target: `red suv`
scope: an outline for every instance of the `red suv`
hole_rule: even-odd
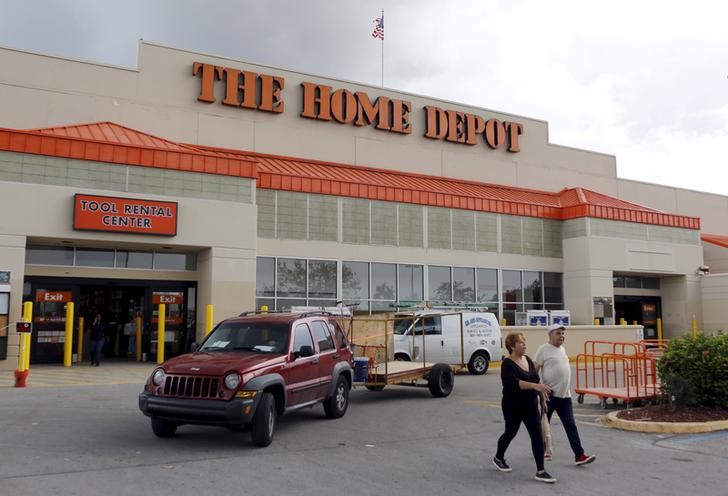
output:
[[[153,371],[139,397],[139,409],[151,419],[152,430],[158,437],[172,437],[181,424],[195,424],[225,426],[237,431],[250,426],[253,444],[267,447],[272,441],[277,416],[300,408],[322,403],[327,417],[338,418],[346,413],[353,376],[351,348],[336,318],[324,312],[292,313],[250,313],[222,321],[194,352],[170,359]]]

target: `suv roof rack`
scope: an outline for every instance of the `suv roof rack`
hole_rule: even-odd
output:
[[[238,316],[242,317],[243,316],[258,315],[273,314],[285,313],[285,312],[269,310],[264,311],[262,310],[252,310],[250,311],[245,311],[239,314]]]

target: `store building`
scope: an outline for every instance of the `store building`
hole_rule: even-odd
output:
[[[728,197],[620,179],[613,156],[549,144],[547,122],[476,107],[140,42],[138,69],[122,68],[1,48],[0,115],[0,323],[0,368],[14,368],[19,344],[12,323],[21,318],[22,301],[34,301],[34,327],[31,363],[61,361],[64,302],[75,301],[77,318],[100,312],[113,329],[107,354],[125,355],[125,338],[118,333],[125,321],[140,313],[147,331],[156,324],[156,303],[167,302],[169,352],[182,353],[203,332],[206,304],[214,303],[216,320],[265,304],[271,308],[359,301],[359,312],[391,311],[395,306],[424,301],[482,306],[513,324],[527,310],[570,310],[572,323],[636,321],[650,328],[662,317],[667,337],[684,333],[695,317],[702,329],[719,329],[728,321],[723,302],[728,282],[716,269],[727,269]]]

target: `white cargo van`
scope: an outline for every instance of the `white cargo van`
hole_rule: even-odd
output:
[[[435,363],[442,362],[454,365],[466,364],[471,374],[479,375],[485,373],[488,369],[490,361],[502,359],[501,339],[501,329],[497,318],[493,313],[481,312],[447,312],[432,310],[424,310],[410,313],[395,314],[394,332],[394,359],[407,361],[422,360]]]

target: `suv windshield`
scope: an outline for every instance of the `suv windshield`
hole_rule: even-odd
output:
[[[413,322],[414,318],[405,318],[396,321],[394,328],[393,333],[399,335],[403,335],[411,326]]]
[[[223,322],[210,334],[198,351],[206,352],[217,351],[249,351],[267,353],[284,353],[288,350],[289,336],[288,324],[274,324],[263,322]]]

